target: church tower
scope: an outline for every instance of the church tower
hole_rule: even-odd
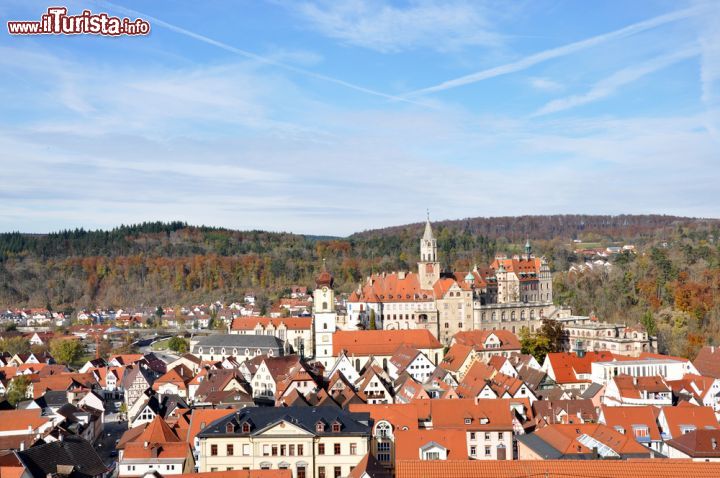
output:
[[[433,234],[428,213],[424,234],[420,241],[420,260],[418,263],[418,275],[421,289],[432,289],[434,284],[440,279],[440,264],[437,259],[437,243]]]
[[[334,279],[332,275],[327,271],[323,264],[323,270],[316,279],[316,288],[313,294],[313,323],[314,333],[315,359],[323,364],[327,370],[334,364],[333,351],[333,335],[336,330],[336,321],[337,315],[335,309],[335,300],[333,287]]]

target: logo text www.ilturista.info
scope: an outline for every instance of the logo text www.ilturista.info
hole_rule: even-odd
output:
[[[106,13],[93,13],[89,10],[83,10],[81,14],[75,15],[68,15],[67,7],[49,7],[39,21],[7,21],[8,32],[12,35],[68,35],[87,34],[113,36],[130,35],[148,35],[150,31],[150,23],[140,18],[133,19],[111,16]]]

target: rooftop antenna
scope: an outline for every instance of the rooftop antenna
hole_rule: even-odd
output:
[[[426,209],[427,220],[429,223],[429,209],[430,208]]]

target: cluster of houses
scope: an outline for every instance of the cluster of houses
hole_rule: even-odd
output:
[[[117,464],[99,462],[96,477],[114,473],[121,477],[184,475],[238,471],[272,471],[299,478],[408,476],[413,462],[539,461],[588,460],[650,460],[720,461],[720,349],[705,347],[695,361],[643,352],[636,356],[605,350],[549,353],[542,362],[522,352],[518,338],[507,330],[457,332],[447,348],[426,329],[334,331],[329,366],[287,347],[288,340],[314,340],[312,335],[303,336],[304,324],[268,318],[236,318],[229,334],[211,335],[194,340],[191,351],[168,363],[152,354],[128,354],[90,360],[74,372],[54,362],[50,356],[2,356],[4,389],[21,376],[29,379],[25,397],[14,408],[5,403],[0,412],[0,447],[26,468],[27,453],[48,446],[92,446],[102,436],[106,413],[119,410],[127,428],[117,443]]]

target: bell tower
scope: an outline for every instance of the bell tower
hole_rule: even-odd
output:
[[[418,273],[421,289],[431,289],[440,277],[440,264],[437,259],[437,243],[432,231],[432,228],[429,219],[429,211],[428,213],[424,233],[420,241],[420,260],[418,263]]]
[[[336,330],[336,321],[337,315],[335,309],[335,300],[333,287],[334,283],[334,278],[326,269],[323,260],[323,270],[318,276],[316,280],[316,288],[313,293],[313,323],[314,333],[315,359],[323,364],[327,369],[332,366],[334,362],[333,353],[333,335]]]

